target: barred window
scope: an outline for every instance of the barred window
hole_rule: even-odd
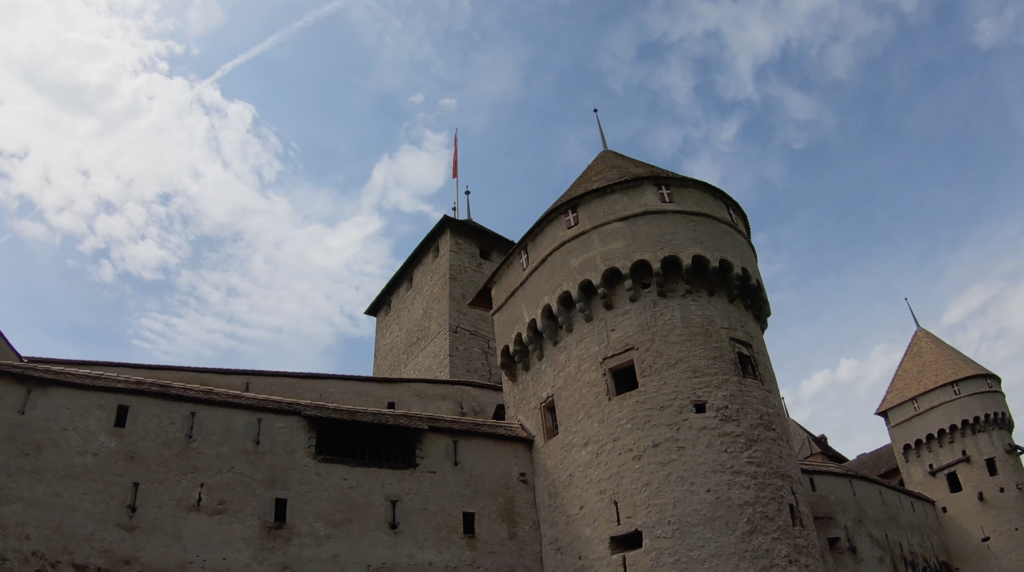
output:
[[[318,461],[333,462],[357,465],[399,469],[416,467],[417,433],[407,428],[356,422],[332,420],[319,420],[317,424],[317,431],[315,453]]]

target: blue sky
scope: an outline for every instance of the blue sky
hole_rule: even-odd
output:
[[[753,0],[669,2],[402,0],[389,1],[83,0],[56,2],[13,0],[0,27],[0,309],[0,330],[26,355],[240,367],[370,373],[373,323],[361,311],[452,200],[451,136],[459,128],[461,181],[472,188],[474,218],[510,238],[518,238],[600,150],[591,109],[599,106],[612,149],[717,184],[739,200],[749,214],[773,311],[767,336],[774,367],[793,416],[851,456],[886,442],[883,422],[872,414],[914,329],[902,299],[909,296],[925,326],[1003,376],[1013,409],[1024,412],[1024,266],[1022,256],[1024,105],[1024,6],[1009,0]]]

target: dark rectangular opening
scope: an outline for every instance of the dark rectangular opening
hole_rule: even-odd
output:
[[[475,513],[473,512],[463,511],[462,515],[463,517],[463,534],[468,537],[475,537],[476,532],[475,527]]]
[[[318,460],[326,462],[336,462],[354,465],[402,469],[416,467],[417,434],[413,430],[402,427],[336,420],[319,420],[317,424],[315,452]]]
[[[542,418],[546,441],[558,436],[559,430],[555,406],[554,399],[552,397],[542,404]]]
[[[632,391],[638,389],[639,385],[636,369],[633,360],[628,361],[609,370],[612,377],[614,396],[621,395]]]
[[[114,427],[119,428],[125,428],[126,426],[128,415],[129,410],[129,406],[118,404],[117,407],[115,419],[114,423]]]
[[[745,352],[739,351],[737,353],[737,357],[742,374],[744,377],[752,379],[758,379],[758,377],[755,363],[752,357]]]
[[[833,552],[842,553],[843,550],[841,542],[841,537],[827,537],[827,542],[829,550]]]
[[[287,498],[275,498],[274,507],[274,525],[282,525],[286,523],[287,519]]]
[[[479,248],[479,256],[481,259],[489,261],[491,258],[491,252],[490,250],[485,248],[481,248],[480,250]]]
[[[505,421],[506,419],[506,412],[504,404],[497,404],[492,415],[492,420]]]
[[[693,409],[695,414],[705,414],[707,411],[707,406],[706,402],[693,402]]]
[[[993,477],[998,475],[998,469],[995,458],[986,458],[985,461],[986,466],[989,476]]]
[[[396,408],[396,402],[392,401],[388,401],[386,407],[387,409],[391,410],[395,410]]]
[[[963,488],[959,478],[955,471],[952,471],[946,474],[946,478],[948,486],[950,493],[957,493],[962,492]]]
[[[796,508],[795,504],[789,502],[789,510],[791,518],[791,523],[793,527],[797,527],[799,522],[799,515]]]
[[[609,539],[609,548],[612,555],[638,550],[643,547],[643,533],[639,530],[635,530],[624,534],[611,536]]]
[[[943,506],[942,508],[941,506],[941,512],[944,513],[944,514],[948,512],[947,507]]]
[[[809,482],[812,492],[817,492],[817,490],[815,482],[813,478],[809,478]]]

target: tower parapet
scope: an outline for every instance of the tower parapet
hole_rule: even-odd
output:
[[[820,571],[822,566],[789,437],[783,407],[762,335],[770,312],[744,212],[730,196],[712,186],[605,149],[508,254],[472,303],[492,310],[508,414],[538,435],[533,454],[545,563],[553,569],[568,570],[705,568],[772,571]]]
[[[885,420],[907,488],[918,490],[936,500],[954,562],[971,564],[973,570],[1016,570],[1024,558],[1020,528],[1024,526],[1024,467],[1019,458],[1024,449],[1013,441],[1014,422],[1007,405],[1000,378],[920,326],[911,341],[877,412]]]

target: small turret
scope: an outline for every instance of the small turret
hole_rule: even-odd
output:
[[[1000,378],[919,325],[876,413],[885,419],[900,468],[907,488],[919,491],[936,500],[953,560],[966,570],[1017,570],[1024,559],[1021,529],[1024,525],[1024,468],[1019,457],[1024,450],[1012,440],[1014,423],[1005,399]]]

